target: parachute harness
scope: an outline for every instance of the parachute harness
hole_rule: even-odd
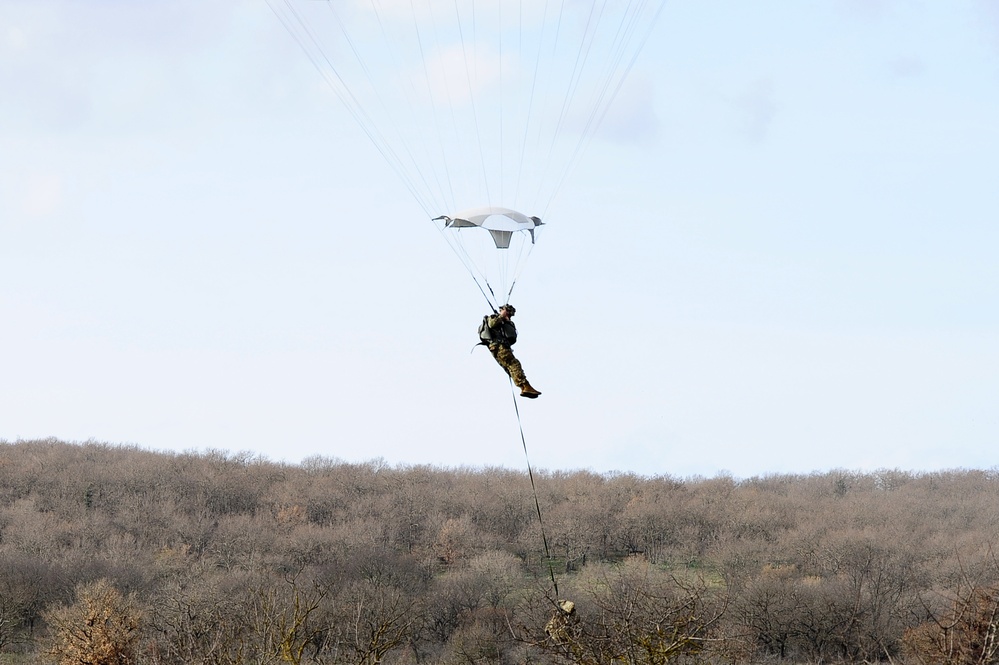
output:
[[[541,533],[545,556],[548,566],[549,575],[553,585],[553,589],[556,597],[559,595],[557,582],[554,571],[553,560],[550,551],[544,525],[540,503],[527,448],[525,435],[518,406],[516,388],[511,377],[510,382],[514,408],[517,420],[532,490]]]

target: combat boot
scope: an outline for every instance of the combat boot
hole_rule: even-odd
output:
[[[525,382],[522,388],[521,396],[533,399],[541,395],[541,392],[533,388],[529,383]]]

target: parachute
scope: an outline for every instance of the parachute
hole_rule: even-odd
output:
[[[508,299],[558,194],[592,138],[651,32],[666,0],[267,0],[272,9],[415,200],[444,237],[494,308]]]

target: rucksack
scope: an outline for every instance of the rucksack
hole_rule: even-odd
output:
[[[492,315],[486,314],[488,315],[483,316],[482,321],[478,327],[479,345],[485,345],[487,346],[492,343],[492,331],[489,326],[489,320]]]
[[[513,345],[516,341],[516,332],[514,328],[510,336],[507,335],[506,326],[501,325],[495,329],[489,327],[490,320],[498,315],[495,313],[485,315],[482,320],[478,329],[479,343],[475,346],[482,345],[488,346],[495,343],[506,345]]]

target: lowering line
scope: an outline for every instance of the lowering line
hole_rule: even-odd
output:
[[[545,556],[548,564],[548,568],[556,598],[559,596],[557,581],[554,573],[553,560],[551,556],[543,522],[542,513],[532,469],[529,458],[523,426],[521,419],[515,386],[511,376],[510,383],[512,396],[526,462],[530,480],[543,543]]]

